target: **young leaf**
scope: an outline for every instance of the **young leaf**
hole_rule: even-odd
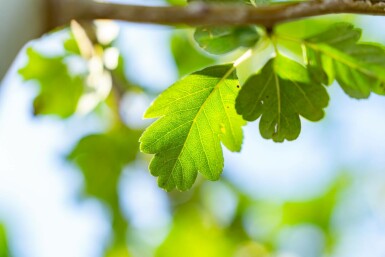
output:
[[[311,81],[305,68],[293,61],[282,56],[278,56],[267,63],[260,73],[249,78],[241,90],[236,100],[236,109],[246,120],[251,121],[261,118],[259,126],[261,134],[265,139],[272,139],[277,142],[282,142],[285,140],[294,140],[299,136],[301,128],[300,115],[312,121],[318,121],[325,115],[322,109],[327,106],[329,97],[325,89],[321,84]]]
[[[257,43],[260,38],[255,26],[239,26],[235,27],[205,27],[197,28],[194,35],[195,40],[196,40],[201,48],[210,53],[215,54],[224,54],[232,51],[240,47],[252,47]]]
[[[357,98],[367,98],[373,92],[378,94],[385,95],[385,49],[378,45],[363,43],[357,43],[361,35],[361,30],[354,28],[352,24],[346,23],[338,23],[324,32],[305,39],[303,42],[306,50],[307,61],[309,65],[309,71],[312,77],[325,84],[331,84],[335,78],[339,84],[346,93],[352,97]]]
[[[149,108],[145,114],[146,118],[161,118],[156,121],[145,131],[140,139],[142,152],[156,155],[150,163],[150,170],[153,175],[158,177],[158,185],[167,190],[171,190],[175,187],[180,190],[188,190],[195,181],[198,171],[210,180],[217,180],[222,172],[224,163],[220,141],[231,151],[240,151],[243,138],[241,127],[245,124],[244,120],[236,113],[234,105],[239,86],[233,64],[210,67],[192,74],[177,82],[159,96]]]

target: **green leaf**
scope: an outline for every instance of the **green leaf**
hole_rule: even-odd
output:
[[[188,2],[203,2],[208,3],[219,4],[223,3],[224,4],[250,4],[250,0],[188,0]]]
[[[327,106],[329,97],[325,89],[322,85],[311,80],[305,68],[299,64],[282,56],[278,56],[267,63],[259,74],[251,76],[242,88],[236,101],[236,108],[239,114],[241,114],[245,120],[252,121],[261,117],[259,125],[260,131],[262,136],[267,139],[272,139],[277,142],[282,142],[285,140],[294,140],[299,136],[301,128],[300,115],[305,118],[312,121],[319,121],[324,115],[323,109]]]
[[[68,160],[76,164],[80,169],[85,177],[85,195],[94,196],[108,203],[113,202],[117,194],[117,184],[123,167],[135,159],[138,149],[138,138],[139,132],[131,130],[125,126],[121,128],[110,132],[106,134],[96,134],[87,136],[81,139],[68,156]]]
[[[174,5],[182,6],[187,4],[187,0],[166,0],[169,4]]]
[[[361,30],[348,23],[337,23],[325,31],[316,35],[304,39],[303,44],[306,50],[306,55],[310,73],[312,77],[325,84],[331,84],[335,78],[339,84],[348,95],[355,98],[368,98],[371,92],[373,92],[381,95],[385,95],[385,49],[379,45],[364,43],[357,43],[361,35]]]
[[[83,92],[84,88],[83,78],[76,76],[71,76],[64,61],[64,57],[46,57],[31,48],[27,49],[28,62],[25,67],[22,68],[18,71],[24,80],[34,80],[38,82],[40,86],[40,91],[34,100],[34,112],[36,115],[43,114],[53,114],[65,118],[73,114],[76,110],[78,102]]]
[[[177,82],[159,96],[148,109],[145,115],[146,118],[162,117],[153,123],[144,133],[140,139],[142,152],[156,155],[150,163],[150,170],[153,175],[158,177],[158,185],[167,190],[171,190],[175,187],[180,190],[188,190],[195,181],[198,171],[210,180],[218,180],[222,171],[224,163],[220,141],[231,151],[240,151],[243,138],[242,127],[245,123],[241,117],[237,115],[234,106],[236,96],[239,88],[234,65],[223,65],[210,67],[192,74]]]
[[[164,242],[160,245],[155,254],[156,257],[208,257],[233,257],[236,249],[236,244],[225,232],[221,227],[216,224],[215,220],[202,210],[197,208],[196,206],[180,208],[175,214],[172,227],[170,232]]]
[[[70,37],[66,40],[64,41],[63,45],[65,50],[69,53],[77,55],[80,55],[80,50],[75,38],[72,32],[70,32],[69,35]]]
[[[7,234],[5,226],[4,227],[1,223],[0,225],[0,257],[11,257],[12,255],[10,252],[10,251]]]
[[[242,26],[232,27],[225,26],[221,27],[201,27],[196,29],[194,36],[200,47],[206,51],[213,54],[222,54],[230,52],[240,47],[253,47],[257,43],[260,38],[260,36],[255,27],[256,26]]]
[[[188,34],[179,31],[174,33],[171,39],[171,48],[175,62],[179,72],[179,76],[183,76],[197,70],[208,66],[214,64],[214,59],[203,54],[194,47],[192,40],[189,39]]]
[[[96,134],[87,136],[82,138],[67,157],[68,160],[78,166],[84,177],[85,184],[84,193],[85,196],[94,197],[103,202],[109,209],[111,213],[112,227],[114,234],[113,240],[108,251],[109,256],[118,256],[113,254],[120,249],[121,256],[128,256],[128,253],[122,254],[126,249],[126,231],[128,224],[121,210],[118,192],[118,188],[120,177],[123,171],[124,166],[135,160],[139,145],[138,140],[140,132],[129,129],[123,125],[105,134]]]

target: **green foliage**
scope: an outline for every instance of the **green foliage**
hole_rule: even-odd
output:
[[[66,65],[64,62],[65,56],[53,57],[47,57],[39,53],[31,48],[27,49],[28,62],[26,66],[18,71],[25,80],[34,80],[38,82],[40,88],[40,92],[36,97],[33,104],[34,108],[34,113],[37,115],[43,115],[51,114],[66,118],[73,114],[76,110],[78,102],[83,92],[84,88],[83,78],[79,76],[74,76],[70,75]]]
[[[183,76],[190,73],[208,66],[213,64],[215,61],[214,59],[201,53],[194,45],[192,40],[190,40],[189,35],[180,31],[174,33],[171,39],[171,48],[174,59],[180,76]]]
[[[333,23],[330,27],[330,20],[294,22],[297,26],[283,25],[269,31],[253,26],[243,26],[201,27],[196,29],[193,37],[185,32],[175,33],[171,39],[171,48],[180,77],[188,75],[175,83],[158,97],[145,113],[145,118],[159,118],[142,134],[140,148],[143,153],[155,154],[149,166],[151,174],[157,177],[159,186],[167,190],[187,190],[193,185],[199,173],[209,180],[218,180],[224,166],[221,142],[231,151],[240,151],[243,138],[241,127],[248,121],[259,120],[259,130],[263,138],[281,142],[298,138],[301,130],[301,117],[315,122],[322,119],[329,100],[325,86],[337,82],[348,95],[354,98],[368,98],[372,92],[385,96],[385,48],[379,44],[359,42],[361,30],[346,22]],[[34,101],[35,114],[53,114],[64,118],[72,115],[79,107],[79,103],[92,87],[87,84],[90,78],[98,81],[99,75],[107,74],[113,85],[97,104],[104,103],[119,117],[119,102],[126,91],[134,89],[144,90],[131,82],[125,77],[123,57],[119,56],[116,67],[110,70],[103,60],[104,48],[89,42],[90,57],[83,57],[88,62],[96,57],[101,63],[101,72],[92,78],[92,71],[81,75],[70,75],[65,59],[69,56],[82,56],[76,37],[72,35],[64,44],[65,54],[57,57],[46,57],[31,48],[27,50],[28,64],[19,71],[25,80],[34,80],[39,83],[40,91]],[[112,169],[115,173],[109,173],[110,187],[96,195],[101,185],[90,183],[85,191],[109,204],[114,198],[103,193],[116,194],[111,189],[116,186],[123,163],[129,163],[127,159],[106,159],[106,163],[93,167],[91,162],[80,167],[86,176],[94,170]],[[269,4],[275,1],[211,0],[202,0],[207,3]],[[95,141],[95,145],[112,143],[104,136],[87,138],[87,145]],[[244,84],[240,85],[237,76],[237,68],[244,63],[251,65],[241,77]],[[221,60],[235,64],[214,66],[203,69]],[[227,56],[214,58],[199,50],[198,46],[208,53]],[[270,57],[264,59],[259,54],[272,50]],[[170,1],[173,4],[183,4],[187,1]],[[299,26],[306,30],[297,32]],[[260,64],[254,65],[254,60],[258,60]],[[253,61],[243,62],[250,57]]]
[[[122,125],[107,133],[91,135],[82,138],[67,157],[69,161],[77,165],[82,172],[84,179],[84,195],[94,197],[104,202],[105,205],[109,207],[111,213],[112,225],[114,233],[114,241],[110,247],[108,256],[129,256],[125,244],[127,222],[121,211],[118,192],[118,186],[120,177],[124,167],[135,160],[138,150],[138,140],[140,133]]]
[[[235,245],[219,226],[215,222],[212,217],[207,216],[207,213],[205,213],[195,206],[188,206],[178,210],[174,216],[173,226],[167,238],[157,250],[155,257],[179,257],[182,255],[185,257],[230,257],[234,256]]]
[[[220,141],[231,151],[240,151],[243,137],[241,127],[246,123],[236,114],[234,106],[235,100],[239,87],[233,65],[221,65],[207,68],[201,71],[191,74],[173,85],[159,96],[147,111],[144,117],[149,118],[161,117],[148,128],[141,137],[141,150],[146,153],[156,153],[150,165],[150,170],[153,175],[159,177],[158,184],[163,188],[170,190],[176,187],[180,190],[185,190],[191,187],[196,178],[198,171],[210,180],[217,180],[223,169],[223,159]]]
[[[259,53],[259,47],[267,47],[262,44],[255,46],[261,38],[272,43],[274,51],[272,59],[265,64],[258,74],[252,73],[244,84],[236,99],[236,109],[245,121],[253,121],[260,118],[259,125],[262,137],[280,142],[297,139],[301,130],[300,116],[314,122],[324,118],[324,108],[328,106],[329,97],[323,85],[330,85],[335,79],[348,95],[357,98],[367,98],[370,93],[385,94],[384,72],[385,50],[379,45],[357,42],[361,36],[361,30],[348,23],[336,23],[327,29],[317,33],[306,33],[301,37],[291,37],[277,31],[271,35],[261,34],[253,27],[226,27],[198,28],[195,32],[194,37],[200,47],[210,53],[223,54],[240,47],[250,48],[235,63],[235,67],[248,58]],[[169,191],[175,187],[180,190],[186,190],[192,186],[198,171],[211,180],[217,180],[223,166],[223,160],[218,140],[213,140],[217,136],[232,152],[240,149],[227,145],[222,133],[228,131],[228,126],[221,125],[224,114],[223,108],[218,108],[217,104],[206,104],[206,98],[211,100],[210,91],[202,91],[207,85],[206,79],[195,80],[196,75],[202,75],[206,78],[221,77],[216,74],[217,69],[209,68],[194,74],[177,82],[161,95],[148,110],[146,114],[147,118],[162,117],[146,130],[141,140],[141,150],[146,153],[156,154],[150,165],[150,170],[153,175],[159,177],[158,184]],[[285,57],[286,53],[281,52],[282,47],[281,42],[290,41],[294,46],[288,49],[303,49],[300,53],[293,51],[291,55],[304,54],[292,59]],[[209,115],[202,120],[201,109]],[[239,85],[234,74],[233,85]],[[238,120],[234,123],[239,127],[243,124]],[[226,69],[220,74],[226,78]],[[233,108],[231,101],[225,107]],[[304,61],[304,65],[299,62],[302,57]],[[196,141],[203,134],[204,138]],[[210,127],[211,133],[205,131]],[[318,24],[318,28],[324,28]]]
[[[293,140],[297,138],[300,132],[301,126],[299,115],[313,121],[320,120],[324,114],[322,108],[326,107],[328,102],[328,94],[322,85],[311,81],[305,68],[299,64],[289,59],[282,56],[278,56],[267,63],[259,74],[251,76],[242,88],[237,99],[236,104],[237,111],[242,115],[245,120],[253,121],[261,117],[260,124],[260,131],[262,136],[267,139],[272,139],[277,142],[281,142],[285,139],[289,140]]]
[[[250,3],[250,0],[186,0],[189,2],[203,2],[213,4],[246,4]]]
[[[385,49],[379,45],[363,43],[357,43],[361,35],[361,30],[354,28],[350,23],[338,23],[322,33],[310,37],[303,40],[303,44],[306,49],[307,62],[309,63],[309,71],[314,78],[320,78],[320,81],[326,84],[330,84],[335,79],[346,93],[352,97],[357,98],[368,98],[371,92],[383,95],[385,94],[385,76],[384,72],[385,56]]]
[[[194,35],[195,40],[196,40],[201,48],[210,53],[215,54],[222,54],[227,53],[236,49],[240,47],[253,47],[259,40],[260,36],[255,27],[256,26],[241,26],[237,27],[205,27],[197,28]]]
[[[68,159],[76,164],[82,170],[85,177],[85,192],[87,195],[94,196],[105,201],[106,203],[113,202],[112,199],[117,197],[116,187],[123,167],[134,160],[137,154],[139,133],[123,126],[120,128],[112,131],[106,134],[98,134],[86,136],[80,140],[69,155]],[[94,160],[100,160],[97,162]]]
[[[113,87],[108,97],[102,101],[102,107],[113,113],[108,131],[82,138],[67,157],[68,161],[77,166],[84,177],[83,197],[92,197],[102,202],[110,212],[113,235],[105,255],[109,257],[126,257],[132,254],[127,248],[127,231],[130,226],[121,209],[118,191],[120,178],[125,167],[135,161],[138,155],[139,145],[142,152],[155,155],[150,164],[151,174],[157,177],[159,186],[170,192],[175,188],[183,191],[191,188],[199,173],[209,180],[218,180],[224,167],[222,144],[234,152],[240,151],[243,139],[242,127],[249,121],[258,120],[262,137],[278,142],[297,139],[301,130],[301,117],[313,121],[322,120],[329,98],[325,86],[337,81],[348,95],[355,98],[367,98],[372,92],[385,95],[384,84],[385,55],[383,46],[358,42],[362,31],[347,23],[337,23],[326,29],[323,23],[319,24],[301,35],[286,36],[298,28],[283,32],[278,29],[268,34],[252,26],[198,28],[193,37],[184,32],[175,33],[171,40],[172,51],[180,77],[184,76],[156,98],[145,114],[145,118],[158,118],[140,137],[141,132],[128,128],[121,120],[119,103],[126,92],[135,88],[150,95],[145,89],[131,83],[124,74],[124,59],[119,55],[117,68],[108,71],[113,80]],[[322,196],[302,201],[278,203],[246,196],[238,188],[232,192],[237,202],[233,215],[226,224],[219,224],[212,213],[203,207],[208,203],[195,195],[200,189],[199,185],[185,195],[168,194],[171,209],[176,209],[170,232],[154,254],[158,257],[188,256],[225,256],[272,256],[279,247],[277,242],[283,228],[309,224],[318,227],[329,242],[336,232],[331,230],[331,222],[343,185],[336,183]],[[36,114],[52,114],[65,118],[73,114],[86,90],[85,75],[71,75],[67,68],[66,57],[70,55],[81,56],[76,40],[71,38],[64,43],[65,55],[57,57],[47,57],[30,48],[27,52],[28,64],[19,71],[25,80],[36,80],[41,88],[34,102]],[[254,68],[243,85],[238,84],[237,69],[246,58],[255,58],[263,68]],[[222,59],[204,55],[204,51],[199,51],[198,45],[207,52],[214,54],[224,54],[239,48],[240,50],[223,58],[235,64],[210,66]],[[255,226],[251,232],[245,220],[250,216],[251,209],[255,209],[262,227]],[[0,256],[9,256],[4,234],[0,226]],[[266,63],[259,54],[269,48],[257,42],[269,42],[272,51]],[[250,1],[232,0],[205,1],[205,2],[242,3]],[[102,57],[103,48],[96,44],[94,51]],[[187,1],[169,0],[174,4],[183,4]],[[257,0],[252,4],[261,4],[269,1]],[[290,42],[294,47],[287,48],[283,43]],[[292,49],[303,49],[298,53]],[[242,57],[237,56],[244,50]]]
[[[0,257],[11,257],[10,249],[9,249],[7,236],[5,227],[1,224],[0,225]]]

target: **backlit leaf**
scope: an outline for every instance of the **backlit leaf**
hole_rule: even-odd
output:
[[[361,30],[348,23],[339,23],[334,25],[325,31],[307,38],[302,42],[305,47],[307,60],[312,77],[325,84],[329,84],[335,79],[346,93],[352,97],[357,98],[367,98],[373,92],[378,94],[385,95],[385,49],[380,45],[364,43],[357,43],[361,35]]]
[[[198,171],[210,180],[217,180],[222,172],[224,163],[220,141],[231,151],[240,151],[243,138],[242,127],[245,123],[241,117],[237,115],[234,107],[235,99],[239,90],[238,82],[233,65],[223,65],[210,67],[192,74],[177,82],[159,96],[148,109],[145,115],[146,119],[161,117],[151,125],[140,138],[142,152],[155,155],[150,164],[150,170],[153,175],[158,177],[158,185],[167,190],[171,190],[175,187],[180,190],[188,190],[195,181]]]
[[[262,136],[267,139],[272,139],[277,142],[281,142],[285,140],[294,140],[299,136],[301,128],[300,116],[312,121],[319,121],[324,115],[323,109],[327,106],[329,97],[325,89],[321,84],[311,81],[305,68],[299,64],[282,56],[279,56],[274,59],[270,60],[263,68],[260,73],[250,77],[242,88],[236,101],[236,108],[239,114],[241,114],[245,120],[252,121],[261,117],[259,125],[260,131]]]

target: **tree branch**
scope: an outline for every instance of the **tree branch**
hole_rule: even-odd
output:
[[[168,6],[157,7],[151,6],[144,6],[117,4],[102,2],[98,2],[87,0],[82,0],[83,6],[77,14],[72,14],[71,18],[87,20],[100,19],[108,19],[144,23],[164,24],[173,25],[190,25],[194,26],[203,25],[230,25],[253,24],[260,25],[271,28],[278,23],[290,21],[312,16],[343,13],[373,15],[385,15],[385,2],[377,0],[335,0],[313,1],[288,4],[279,4],[259,7],[236,5],[210,5],[199,2],[195,2],[186,7]]]

